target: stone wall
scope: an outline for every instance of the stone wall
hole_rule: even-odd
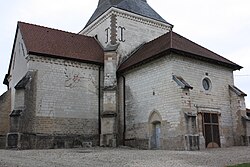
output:
[[[118,141],[119,145],[123,145],[125,144],[124,135],[125,135],[124,130],[125,126],[124,119],[125,121],[124,116],[124,106],[125,108],[124,103],[125,105],[124,96],[124,92],[125,88],[124,85],[125,79],[121,76],[119,77],[118,78],[118,85],[117,83],[118,87],[117,89],[118,91],[117,99],[118,101],[118,105],[117,110],[118,108],[118,113],[117,122],[119,127],[117,132],[118,134]]]
[[[232,130],[233,124],[232,125],[233,120],[230,106],[230,102],[229,85],[234,85],[233,76],[233,72],[231,69],[221,66],[216,65],[201,61],[196,60],[189,58],[176,55],[173,61],[173,72],[175,75],[179,75],[183,77],[194,89],[190,91],[191,105],[191,110],[195,112],[213,112],[221,114],[220,131],[220,138],[222,147],[229,146],[233,146],[233,134]],[[203,88],[202,81],[205,78],[209,78],[211,82],[211,90],[207,91]]]
[[[9,115],[11,111],[11,98],[10,94],[11,92],[9,89],[8,91],[4,93],[4,94],[0,96],[0,120],[1,124],[0,129],[0,135],[6,135],[8,133],[9,129]]]
[[[64,135],[37,134],[19,133],[9,133],[8,136],[9,140],[8,141],[8,148],[29,149],[48,149],[69,148],[88,147],[97,146],[99,143],[99,135],[74,135],[70,134]],[[1,140],[1,135],[0,138]]]
[[[6,136],[9,131],[9,126],[10,122],[9,115],[11,111],[11,92],[9,89],[8,91],[4,93],[4,94],[0,96],[0,120],[1,124],[0,129],[0,149],[5,148],[6,144]]]
[[[16,94],[18,92],[23,92],[24,96],[21,96],[24,98],[18,100],[23,102],[18,102],[22,104],[22,106],[18,106],[23,110],[19,118],[18,116],[19,122],[18,129],[17,131],[21,133],[25,133],[32,134],[34,130],[35,111],[36,103],[36,93],[37,75],[37,71],[29,71],[32,73],[31,76],[30,82],[22,89],[16,90]],[[17,97],[15,102],[16,104],[18,103],[17,100],[18,99]],[[12,120],[12,117],[11,118]]]
[[[123,10],[112,8],[106,12],[99,18],[90,25],[84,29],[81,33],[82,34],[90,36],[96,36],[97,34],[98,39],[105,49],[109,43],[113,44],[118,43],[119,45],[118,50],[118,54],[120,58],[117,60],[120,62],[133,51],[142,44],[150,41],[166,33],[170,30],[170,25],[148,18],[138,15]]]
[[[246,115],[246,108],[245,103],[244,96],[240,96],[230,89],[229,91],[231,99],[231,105],[232,117],[233,123],[232,121],[233,127],[234,145],[238,145],[239,146],[244,145],[248,145],[248,138],[250,135],[250,134],[247,134],[247,125],[248,121],[245,119]]]
[[[215,112],[220,114],[220,120],[219,129],[221,145],[222,147],[234,145],[233,141],[232,122],[232,118],[230,104],[230,98],[228,85],[233,85],[233,73],[231,69],[178,55],[172,54],[141,66],[124,74],[126,82],[125,93],[126,91],[126,107],[125,111],[126,117],[126,133],[125,140],[129,140],[129,141],[145,139],[149,141],[151,136],[149,129],[149,119],[150,113],[155,110],[160,113],[162,118],[161,127],[161,148],[166,149],[175,149],[180,150],[185,149],[185,135],[189,130],[186,124],[184,111],[185,112],[188,105],[189,111],[195,114],[199,112]],[[182,90],[172,78],[172,75],[182,76],[186,82],[190,84],[193,88],[189,93],[186,93]],[[202,81],[205,77],[211,79],[212,89],[208,91],[205,91],[202,85]],[[203,147],[204,142],[201,142],[201,147]],[[198,133],[202,136],[202,131]],[[189,97],[185,98],[186,94]],[[122,110],[121,105],[119,110]]]
[[[85,134],[85,131],[94,131],[95,134],[98,134],[98,123],[89,125],[85,120],[91,120],[93,122],[98,122],[99,107],[98,109],[99,101],[99,66],[94,65],[63,60],[46,58],[33,56],[30,60],[29,65],[30,69],[37,70],[36,102],[35,112],[36,120],[34,126],[34,133],[57,133],[57,132],[69,134]],[[82,119],[82,123],[78,125],[78,124]]]
[[[99,70],[100,66],[96,65],[64,60],[41,57],[29,55],[28,62],[29,71],[33,72],[31,82],[28,83],[25,88],[15,91],[17,104],[23,105],[20,116],[13,117],[12,131],[9,134],[10,143],[14,136],[14,146],[17,141],[17,147],[21,149],[38,148],[47,148],[74,147],[77,145],[98,145],[99,141],[100,125],[99,116],[101,108],[99,99],[100,95],[99,86],[100,85],[99,81],[101,72]]]
[[[170,56],[168,57],[164,57],[130,71],[128,73],[124,74],[125,78],[125,98],[126,108],[125,112],[126,126],[126,134],[125,139],[126,141],[137,140],[143,140],[148,141],[146,146],[145,142],[137,142],[138,144],[144,143],[143,146],[137,146],[145,148],[145,147],[150,148],[150,139],[152,136],[151,132],[149,129],[150,124],[149,118],[153,111],[157,111],[160,115],[162,119],[161,124],[161,149],[175,149],[184,150],[184,141],[185,129],[183,118],[184,120],[184,114],[181,109],[181,95],[182,89],[180,89],[172,79],[172,67],[171,63],[172,57]],[[170,142],[175,144],[169,144]]]
[[[101,44],[104,48],[109,44],[111,35],[111,26],[110,28],[111,15],[106,15],[99,20],[101,21],[95,21],[93,25],[94,26],[89,27],[85,29],[81,32],[79,33],[81,34],[93,37],[96,37]]]
[[[27,51],[24,42],[22,38],[22,35],[19,29],[18,30],[16,36],[14,45],[13,49],[12,60],[13,61],[9,63],[12,63],[9,70],[10,70],[10,75],[8,79],[9,81],[9,87],[12,88],[11,91],[11,98],[12,102],[11,105],[11,110],[14,110],[15,106],[15,101],[16,103],[15,97],[16,91],[14,88],[19,81],[24,77],[28,70],[27,63],[27,59],[26,61],[27,55]]]
[[[141,45],[154,39],[170,31],[170,26],[161,22],[134,14],[132,13],[120,10],[118,10],[113,13],[118,16],[117,17],[117,40],[120,44],[118,50],[119,55],[120,53],[120,58],[119,60],[120,62],[130,54],[137,48]],[[123,38],[121,41],[121,34],[122,33]],[[121,28],[123,29],[122,32],[121,32]]]

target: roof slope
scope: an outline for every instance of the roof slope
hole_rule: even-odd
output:
[[[102,48],[94,38],[72,33],[62,31],[35,25],[21,22],[18,22],[18,27],[21,33],[26,47],[29,54],[44,55],[60,58],[74,59],[75,60],[90,62],[94,63],[103,64],[104,60],[104,53]]]
[[[178,34],[174,32],[170,31],[156,39],[145,44],[120,65],[118,71],[121,72],[125,70],[141,63],[157,57],[166,55],[168,53],[172,52],[180,54],[185,56],[192,57],[197,59],[204,60],[208,62],[212,62],[212,63],[226,66],[235,70],[238,70],[242,68],[242,67],[223,57],[197,44]]]
[[[99,3],[97,8],[92,16],[87,23],[85,27],[86,27],[89,25],[104,13],[109,9],[109,8],[114,7],[130,12],[153,19],[166,23],[171,25],[171,24],[167,22],[155,11],[150,7],[146,1],[147,0],[99,0]]]

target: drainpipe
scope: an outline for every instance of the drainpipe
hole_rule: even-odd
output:
[[[124,122],[123,137],[123,144],[125,147],[125,140],[126,126],[126,103],[125,105],[126,97],[125,93],[126,91],[126,81],[124,76],[122,74],[123,82],[123,108],[124,118]]]
[[[98,79],[99,83],[98,84],[98,123],[99,127],[98,129],[99,133],[100,136],[101,132],[101,66],[99,66],[99,70]],[[100,137],[99,135],[99,139],[100,141]]]

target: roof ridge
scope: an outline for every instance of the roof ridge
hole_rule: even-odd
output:
[[[146,43],[146,44],[152,42],[161,38],[163,38],[167,36],[169,34],[170,34],[171,31],[167,32],[162,35],[161,35],[158,37]]]
[[[172,32],[180,37],[185,39],[186,40],[187,40],[192,43],[210,52],[226,60],[231,62],[231,63],[235,64],[235,63],[224,57],[217,53],[216,53],[213,51],[195,42],[177,33],[173,31]],[[171,47],[171,48],[175,49],[172,47]]]
[[[46,29],[57,31],[69,34],[76,35],[80,35],[84,37],[91,38],[95,38],[93,37],[92,37],[84,35],[77,33],[67,31],[59,29],[48,27],[36,24],[30,23],[19,21],[18,20],[18,26],[20,24],[31,25],[29,26],[34,26]]]
[[[151,58],[156,58],[165,53],[172,52],[182,52],[182,53],[191,55],[199,59],[207,60],[207,61],[221,65],[224,65],[233,69],[234,70],[238,70],[242,68],[242,67],[222,56],[196,43],[179,34],[172,31],[170,31],[148,42],[135,52],[124,62],[119,66],[119,70],[122,71],[139,63],[147,60]],[[156,48],[157,49],[152,49],[152,48]]]
[[[137,47],[131,52],[126,56],[124,56],[128,58],[126,58],[120,62],[118,69],[119,69],[120,66],[133,56],[133,54],[134,54],[138,51],[144,46],[148,43],[147,42],[143,42],[142,44]]]
[[[128,61],[133,58],[134,55],[142,49],[143,49],[152,43],[153,43],[159,39],[162,38],[166,38],[166,36],[170,33],[168,32],[164,34],[154,39],[153,39],[150,41],[143,43],[136,48],[135,50],[130,53],[130,56],[120,63],[119,67],[118,68],[118,69],[124,64]]]

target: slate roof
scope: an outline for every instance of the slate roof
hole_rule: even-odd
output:
[[[155,58],[168,55],[170,53],[176,53],[185,56],[207,61],[207,62],[211,62],[215,64],[222,65],[233,69],[234,70],[238,70],[242,68],[242,67],[223,57],[197,44],[178,34],[174,32],[171,31],[167,33],[154,40],[147,43],[142,46],[126,60],[121,64],[118,70],[118,72],[123,72],[128,69]]]
[[[57,58],[61,58],[72,59],[80,61],[84,61],[92,63],[103,64],[104,62],[104,53],[102,48],[94,38],[58,30],[40,26],[21,22],[18,22],[18,27],[22,35],[28,54],[32,54],[44,56],[49,56]]]
[[[110,8],[113,7],[124,10],[130,12],[156,20],[157,20],[161,22],[166,23],[172,26],[171,24],[167,22],[155,11],[150,7],[146,1],[147,0],[99,0],[99,3],[97,8],[94,13],[91,17],[87,23],[85,27],[86,27],[89,25],[104,13]]]

